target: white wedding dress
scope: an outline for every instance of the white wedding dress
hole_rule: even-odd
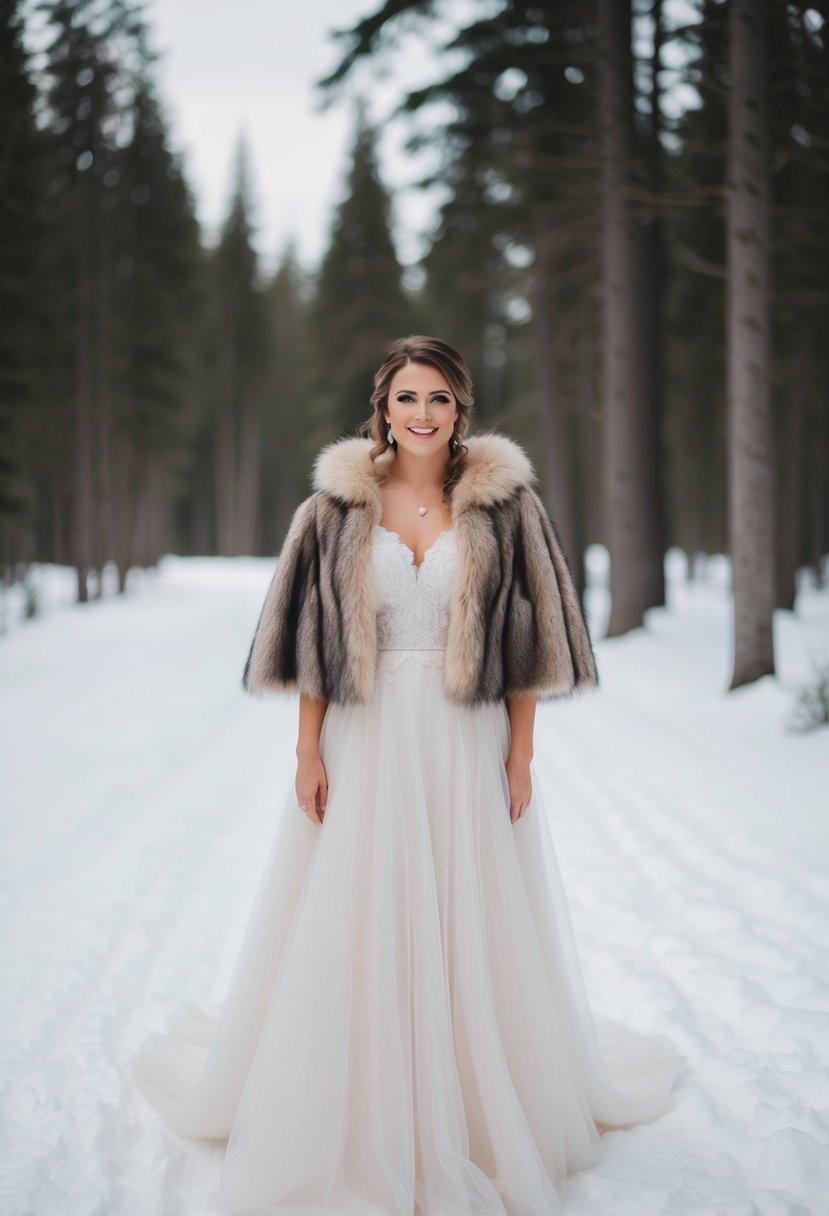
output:
[[[597,1163],[603,1153],[599,1129],[649,1121],[666,1109],[682,1063],[664,1036],[645,1036],[591,1014],[540,790],[534,778],[532,803],[514,825],[509,819],[506,769],[511,725],[504,701],[473,708],[453,705],[441,693],[441,676],[455,554],[454,531],[443,531],[418,567],[399,535],[376,525],[372,561],[380,603],[378,672],[374,698],[365,705],[328,704],[319,743],[330,786],[323,826],[315,825],[297,808],[293,780],[220,1017],[181,1015],[170,1020],[167,1033],[149,1033],[132,1062],[134,1079],[173,1130],[186,1137],[228,1138],[220,1186],[211,1197],[211,1211],[300,1216],[547,1216],[562,1210],[556,1186],[566,1175]]]

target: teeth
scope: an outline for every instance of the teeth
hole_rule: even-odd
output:
[[[419,428],[411,427],[409,428],[413,433],[420,434],[430,434],[435,432],[437,428]]]

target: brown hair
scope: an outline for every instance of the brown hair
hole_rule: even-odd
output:
[[[372,463],[385,452],[396,447],[395,441],[389,442],[387,437],[388,425],[383,412],[387,403],[391,380],[400,369],[410,363],[418,363],[432,366],[443,375],[455,396],[458,412],[449,446],[449,459],[444,480],[444,491],[448,493],[460,475],[468,452],[462,438],[468,428],[473,401],[473,382],[469,368],[460,353],[449,344],[437,338],[423,335],[415,335],[395,340],[388,349],[383,362],[373,377],[373,391],[370,399],[373,410],[372,416],[358,427],[358,432],[373,439],[374,444],[369,453]],[[457,446],[453,448],[452,443],[456,438]]]

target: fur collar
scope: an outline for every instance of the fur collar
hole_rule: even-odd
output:
[[[520,445],[508,436],[493,431],[465,438],[468,453],[465,468],[452,493],[452,517],[474,507],[487,507],[508,499],[521,486],[530,486],[537,478],[528,456]],[[326,444],[315,458],[313,474],[313,486],[353,505],[373,505],[378,520],[381,512],[379,485],[382,474],[393,459],[390,449],[373,464],[368,456],[374,441],[368,437],[347,436]]]

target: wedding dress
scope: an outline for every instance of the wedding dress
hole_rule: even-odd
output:
[[[455,547],[453,529],[442,532],[418,565],[398,534],[375,526],[372,559],[378,595],[378,670],[374,699],[363,705],[328,704],[319,739],[330,791],[322,827],[298,809],[292,781],[221,1015],[173,1017],[166,1033],[150,1033],[133,1059],[133,1077],[172,1129],[183,1136],[228,1139],[220,1184],[211,1211],[301,1216],[548,1216],[562,1210],[556,1185],[569,1173],[594,1165],[602,1158],[601,1130],[651,1120],[666,1109],[681,1065],[666,1038],[641,1034],[591,1014],[538,781],[524,816],[511,824],[506,768],[511,726],[504,701],[472,708],[453,705],[440,692]]]

